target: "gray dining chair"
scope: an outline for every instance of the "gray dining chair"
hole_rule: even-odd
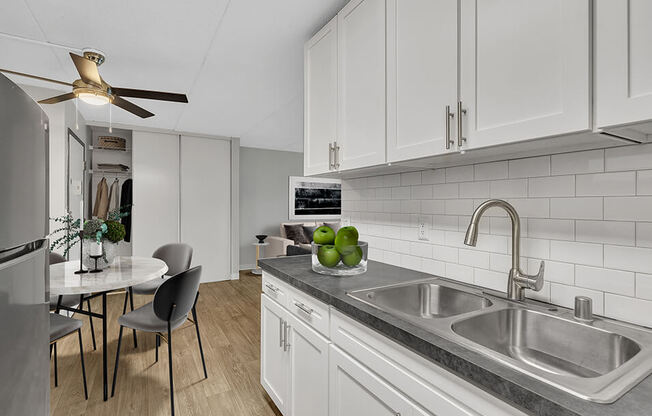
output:
[[[126,314],[127,302],[129,298],[131,311],[134,311],[134,305],[133,294],[148,295],[154,295],[159,286],[168,278],[189,269],[192,261],[193,250],[191,246],[181,243],[170,243],[162,246],[156,249],[152,256],[165,262],[168,268],[168,272],[159,279],[153,279],[147,282],[134,286],[128,288],[125,293],[125,298],[123,308],[123,314]],[[137,348],[137,340],[136,331],[133,330],[134,347]],[[160,340],[157,336],[157,347],[160,346]]]
[[[121,316],[118,320],[120,326],[113,378],[111,396],[114,396],[117,377],[122,335],[124,327],[146,332],[155,333],[157,338],[156,351],[156,361],[158,361],[158,347],[161,337],[168,343],[168,357],[171,409],[171,414],[174,415],[174,401],[172,343],[172,331],[185,323],[188,318],[188,314],[192,312],[205,378],[208,378],[195,309],[202,269],[200,265],[167,278],[155,292],[153,301],[135,310]]]
[[[50,296],[49,303],[49,310],[58,313],[60,305],[70,308],[79,305],[79,309],[83,309],[83,304],[85,293],[80,295],[72,295]],[[50,252],[49,257],[49,265],[66,262],[65,257],[60,254],[54,252]],[[89,320],[90,324],[93,347],[94,350],[97,350],[92,316],[89,316]],[[91,308],[90,299],[86,298],[86,302],[88,311],[91,312]]]
[[[50,313],[50,353],[54,352],[54,379],[55,387],[58,387],[58,375],[57,352],[57,342],[63,338],[76,332],[77,332],[79,344],[83,381],[85,399],[88,400],[88,395],[83,350],[83,346],[81,330],[82,326],[82,321],[76,319],[63,316],[56,313]]]

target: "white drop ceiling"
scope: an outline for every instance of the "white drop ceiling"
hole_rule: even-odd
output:
[[[100,0],[2,0],[0,16],[0,67],[69,82],[79,78],[68,55],[70,51],[80,53],[82,48],[94,48],[104,51],[108,60],[98,69],[103,78],[112,86],[186,93],[189,99],[189,104],[172,103],[128,98],[133,102],[155,113],[154,117],[141,119],[116,107],[112,108],[112,122],[118,123],[240,138],[242,146],[295,151],[303,151],[303,43],[345,5],[346,0],[198,0],[191,1],[127,0],[112,1]],[[80,111],[88,122],[109,122],[109,106],[95,107],[79,102]],[[15,76],[9,76],[20,83],[68,91],[68,87]]]

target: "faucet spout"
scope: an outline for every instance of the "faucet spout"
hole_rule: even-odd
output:
[[[486,210],[493,207],[497,207],[501,208],[507,212],[511,220],[512,228],[512,267],[509,273],[508,286],[507,294],[509,299],[521,301],[524,299],[524,289],[532,289],[537,291],[541,290],[543,284],[544,262],[542,262],[538,274],[530,276],[522,272],[520,268],[520,218],[515,208],[505,200],[493,199],[484,202],[478,206],[474,212],[467,230],[464,243],[470,246],[476,246],[478,237],[479,222]]]

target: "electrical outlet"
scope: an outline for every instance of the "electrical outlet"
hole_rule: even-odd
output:
[[[341,217],[341,222],[342,226],[350,226],[351,224],[350,217]]]
[[[419,218],[419,220],[417,230],[417,236],[418,240],[428,241],[429,239],[427,223],[426,223],[425,219],[421,218]]]

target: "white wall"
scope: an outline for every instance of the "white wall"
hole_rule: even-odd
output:
[[[85,121],[82,116],[78,113],[78,129],[76,124],[75,115],[76,109],[73,101],[41,106],[49,118],[49,157],[50,217],[57,217],[65,215],[67,198],[66,191],[67,159],[67,144],[69,127],[83,141],[87,142],[87,130]],[[24,85],[19,86],[36,101],[62,94],[62,91]],[[50,227],[51,231],[56,227],[56,223],[51,222]]]
[[[525,291],[527,296],[571,308],[576,295],[591,296],[595,313],[652,327],[652,145],[648,144],[496,162],[401,174],[370,177],[343,181],[343,217],[349,217],[369,245],[371,259],[504,291],[507,286],[507,273],[510,267],[510,221],[500,210],[490,209],[482,220],[477,249],[463,245],[464,235],[474,208],[490,197],[506,199],[516,207],[522,219],[522,266],[528,273],[535,273],[540,260],[546,260],[545,285],[541,292]],[[429,224],[430,241],[417,241],[417,224],[420,218]]]
[[[253,148],[241,147],[240,152],[240,269],[246,269],[253,268],[255,264],[255,247],[251,245],[257,240],[253,237],[257,234],[279,235],[280,222],[288,220],[288,208],[289,176],[301,176],[303,172],[303,153],[265,150]]]

